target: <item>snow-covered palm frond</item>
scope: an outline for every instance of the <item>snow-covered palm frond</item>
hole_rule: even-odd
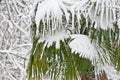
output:
[[[82,57],[88,59],[92,62],[92,66],[93,64],[95,68],[94,69],[96,77],[96,80],[97,80],[97,76],[102,74],[104,71],[105,73],[106,74],[108,79],[116,80],[119,80],[120,78],[118,72],[114,67],[114,66],[111,61],[110,56],[110,55],[107,50],[102,48],[99,46],[98,47],[98,43],[94,42],[96,41],[91,42],[91,39],[87,36],[79,34],[73,34],[75,35],[71,35],[71,39],[74,39],[69,43],[70,49],[71,47],[72,52],[78,53],[80,57]],[[111,70],[108,70],[109,69]],[[116,76],[116,79],[115,78]]]
[[[46,76],[47,71],[50,76],[52,75],[58,79],[57,75],[62,78],[66,76],[65,80],[72,80],[81,74],[83,69],[85,71],[81,66],[85,66],[80,61],[84,61],[84,57],[86,62],[92,62],[92,66],[94,66],[94,71],[96,76],[100,74],[103,70],[109,79],[116,80],[120,79],[116,69],[114,67],[113,62],[117,68],[120,66],[119,58],[120,58],[119,54],[120,50],[119,39],[117,36],[119,36],[120,22],[120,0],[2,0],[0,4],[0,61],[0,67],[0,71],[4,69],[3,77],[13,79],[26,79],[25,69],[23,65],[24,59],[29,59],[24,57],[24,56],[29,54],[27,54],[31,47],[31,39],[29,35],[30,26],[34,19],[36,24],[31,32],[36,35],[32,36],[33,46],[31,51],[31,55],[29,61],[30,61],[29,74],[30,78],[34,77],[39,79],[39,73],[43,78],[43,72]],[[87,36],[85,35],[85,31],[87,32]],[[68,29],[71,33],[67,32]],[[15,75],[16,72],[19,76]],[[72,54],[76,52],[78,54]],[[16,71],[17,68],[20,71]],[[0,74],[0,79],[2,79],[1,76]],[[114,27],[119,27],[119,29]],[[116,60],[116,55],[118,56]],[[112,61],[112,56],[114,60]],[[110,67],[110,71],[108,70]],[[48,71],[50,71],[50,75],[49,73]],[[77,77],[78,80],[80,79]],[[37,32],[36,28],[37,26]]]
[[[61,29],[54,32],[54,33],[48,32],[45,37],[40,37],[39,42],[42,42],[45,41],[45,46],[49,47],[52,46],[54,42],[56,43],[56,48],[60,48],[60,41],[64,41],[64,39],[69,38],[70,37],[69,34],[66,31],[65,29]],[[55,33],[55,34],[54,34]]]
[[[71,0],[73,1],[65,0],[45,0],[38,4],[38,5],[36,14],[35,19],[37,26],[37,28],[39,28],[40,24],[44,24],[41,26],[43,26],[42,30],[45,35],[45,31],[48,30],[52,29],[52,31],[59,27],[63,27],[63,24],[67,24],[71,25],[68,27],[72,26],[72,31],[75,27],[76,26],[74,26],[76,22],[78,23],[78,26],[76,27],[81,27],[80,23],[81,17],[85,16],[84,17],[86,21],[86,27],[88,27],[88,22],[92,22],[91,23],[94,28],[101,28],[105,30],[109,28],[113,28],[113,25],[117,20],[118,15],[117,12],[119,10],[119,6],[118,5],[117,0],[101,0],[103,1],[97,0]],[[64,27],[68,26],[69,25],[64,25]],[[77,18],[77,21],[76,20],[75,18]],[[40,29],[36,29],[38,30]],[[71,24],[72,22],[72,25]]]
[[[65,17],[65,22],[68,22],[69,18],[69,13],[67,11],[66,6],[63,2],[63,0],[44,0],[44,1],[38,4],[38,6],[35,19],[37,27],[37,29],[39,29],[40,23],[41,21],[43,24],[42,29],[43,31],[52,29],[52,31],[56,29],[56,28],[60,28],[63,27],[63,23],[64,23],[62,19],[64,15]],[[52,20],[52,24],[51,22]]]
[[[105,65],[101,65],[100,67],[100,65],[95,67],[95,75],[97,76],[98,75],[102,76],[100,75],[105,72],[106,75],[108,80],[120,80],[120,76],[119,72],[115,69],[114,65],[106,64]],[[96,79],[97,80],[99,78],[96,77]],[[99,73],[98,74],[98,72],[99,72]]]
[[[73,15],[76,15],[78,20],[78,24],[80,19],[81,21],[81,15],[85,15],[84,16],[86,20],[86,23],[88,23],[90,17],[91,22],[94,26],[94,28],[98,28],[105,29],[105,30],[109,28],[113,28],[113,23],[117,21],[117,17],[118,17],[117,11],[119,11],[119,7],[118,2],[117,0],[83,0],[77,1],[77,0],[72,2],[74,3],[71,5],[69,10],[71,11],[72,15],[72,24],[73,26],[71,27],[74,27],[74,18],[75,16]],[[88,26],[87,24],[86,26]]]
[[[59,53],[57,54],[63,54],[60,56],[65,57],[64,51],[65,51],[68,56],[72,49],[72,53],[78,53],[80,58],[81,57],[87,59],[89,59],[92,63],[92,64],[95,68],[95,72],[96,76],[99,75],[103,70],[107,74],[108,72],[104,70],[106,69],[100,67],[105,67],[105,64],[113,67],[112,62],[110,58],[110,52],[105,46],[104,47],[102,42],[106,40],[103,39],[111,39],[111,37],[112,36],[107,33],[110,37],[104,38],[102,37],[107,36],[102,34],[102,33],[106,33],[105,30],[109,29],[113,29],[114,23],[115,22],[118,20],[118,16],[117,12],[119,9],[118,4],[118,0],[42,0],[38,5],[35,18],[35,22],[37,26],[37,30],[36,32],[39,38],[39,43],[45,42],[44,44],[44,48],[46,49],[48,48],[56,50],[53,46],[56,45],[56,49],[57,47]],[[87,36],[81,34],[74,34],[73,36],[73,33],[78,33],[73,31],[76,29],[80,30],[84,28],[81,27],[83,27],[91,29],[88,33],[88,36]],[[99,28],[104,31],[100,31],[100,33],[95,34],[95,41],[91,42],[91,37],[87,37],[92,35],[91,32],[93,31],[93,33],[95,32],[94,30],[100,29]],[[67,38],[71,38],[72,41],[69,42],[69,45],[61,43],[60,45],[60,40],[64,41],[64,39],[69,39]],[[61,51],[59,51],[59,49],[61,50],[63,46],[67,47],[65,50]],[[71,30],[71,34],[69,34],[66,30],[66,29],[70,29]],[[107,41],[109,42],[106,41],[106,45],[107,43],[113,46],[109,41],[113,41],[111,40]],[[110,74],[114,74],[114,72],[113,70]],[[54,55],[56,55],[57,51],[56,52],[55,50]],[[83,24],[81,24],[83,19],[84,19]],[[69,49],[68,46],[71,48],[71,50],[67,50]],[[36,52],[37,55],[37,50],[38,50],[39,53],[39,49],[37,49]],[[108,73],[108,78],[110,78],[110,77]],[[96,29],[92,30],[94,27]],[[65,58],[62,59],[65,60]],[[59,57],[58,55],[57,58]],[[71,28],[72,26],[72,30]]]
[[[110,56],[107,52],[107,49],[105,53],[105,51],[103,51],[103,49],[98,46],[94,41],[92,43],[91,40],[88,36],[80,34],[72,34],[71,37],[71,39],[73,39],[69,44],[69,45],[72,50],[72,52],[79,53],[79,56],[90,60],[91,62],[92,60],[93,65],[97,63],[94,63],[100,61],[100,63],[106,64],[104,63],[110,63],[111,61],[110,60]]]
[[[72,52],[79,53],[79,56],[90,60],[91,61],[93,61],[97,59],[98,57],[97,51],[96,50],[94,46],[91,42],[90,38],[88,36],[79,34],[73,34],[75,35],[71,35],[71,39],[73,39],[70,43],[69,45],[72,50]]]
[[[120,75],[118,71],[117,71],[113,65],[109,65],[107,64],[102,67],[100,68],[104,68],[103,69],[105,72],[107,76],[108,80],[111,80],[109,79],[114,80],[120,80]]]
[[[117,22],[118,27],[120,30],[120,17]]]
[[[113,28],[113,23],[116,22],[117,17],[117,13],[116,13],[118,9],[117,6],[117,0],[97,0],[93,2],[91,6],[92,6],[92,7],[89,13],[90,17],[90,18],[92,21],[93,24],[94,22],[94,28],[100,28],[105,29],[105,30],[109,28]]]

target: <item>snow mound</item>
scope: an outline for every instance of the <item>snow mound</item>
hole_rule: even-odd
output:
[[[71,36],[72,40],[73,39],[70,43],[69,45],[72,50],[72,52],[79,53],[79,56],[85,58],[86,58],[92,61],[93,60],[97,57],[97,52],[95,48],[91,42],[90,38],[87,36],[79,34],[74,34],[72,35]]]

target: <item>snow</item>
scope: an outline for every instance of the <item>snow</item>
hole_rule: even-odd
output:
[[[88,36],[80,34],[72,34],[71,37],[71,39],[73,39],[70,43],[69,45],[72,51],[72,52],[79,53],[79,56],[90,60],[93,61],[97,56],[98,58],[97,52],[94,46],[91,42],[90,38]]]
[[[109,79],[114,80],[120,80],[120,76],[117,71],[114,67],[115,66],[108,65],[104,65],[103,68],[106,73],[106,74],[108,78],[108,80],[111,80]]]
[[[27,60],[29,55],[28,54],[31,48],[31,43],[30,32],[29,34],[30,27],[27,26],[30,26],[32,22],[30,6],[31,6],[31,0],[29,0],[29,2],[18,0],[2,0],[2,2],[0,4],[0,69],[3,70],[3,73],[0,72],[0,80],[26,80],[26,68],[24,66],[24,59],[26,59]],[[26,56],[27,54],[27,58]]]
[[[118,27],[120,30],[120,17],[117,22]]]
[[[97,74],[101,74],[103,70],[105,72],[108,79],[109,80],[120,80],[120,74],[118,74],[118,72],[113,65],[105,64],[106,65],[99,66],[97,67],[97,71],[95,72],[101,72],[99,73],[95,73]]]
[[[120,78],[120,74],[119,76],[118,72],[112,62],[110,58],[110,54],[105,48],[104,50],[96,44],[95,47],[96,45],[96,49],[98,52],[98,56],[99,56],[93,64],[95,68],[94,69],[96,77],[96,80],[97,80],[97,75],[99,75],[99,76],[103,73],[105,72],[106,76],[107,76],[108,80],[119,80]]]
[[[89,15],[91,20],[93,21],[91,22],[95,22],[95,26],[94,27],[98,29],[100,28],[106,30],[110,28],[111,30],[113,27],[113,22],[116,21],[117,17],[115,15],[117,10],[118,9],[114,7],[117,6],[116,1],[117,0],[112,1],[108,0],[96,0],[96,7],[94,7],[94,4],[91,10]]]
[[[56,45],[56,48],[59,49],[60,47],[60,40],[64,41],[64,39],[69,38],[73,41],[69,42],[70,49],[71,47],[72,52],[78,53],[80,57],[86,58],[90,60],[95,67],[95,71],[98,75],[103,69],[106,73],[108,78],[114,80],[120,80],[120,76],[117,72],[117,71],[111,61],[110,58],[109,52],[105,49],[106,53],[104,52],[102,48],[97,45],[99,44],[93,41],[92,43],[90,37],[87,36],[82,34],[70,34],[65,30],[72,26],[72,30],[74,30],[75,16],[77,16],[77,22],[80,22],[82,14],[85,18],[87,22],[85,23],[87,23],[89,19],[94,25],[95,22],[94,28],[98,29],[100,28],[105,30],[114,28],[113,27],[113,22],[117,22],[119,30],[120,28],[120,17],[119,19],[120,13],[120,5],[119,0],[2,0],[0,4],[0,66],[2,71],[3,69],[3,73],[0,73],[0,79],[2,80],[4,76],[6,80],[8,78],[11,80],[26,80],[26,68],[23,67],[24,63],[24,59],[28,59],[29,54],[28,54],[31,48],[32,44],[30,34],[30,26],[34,20],[36,21],[37,29],[37,33],[39,36],[39,30],[38,32],[40,21],[42,21],[44,25],[42,26],[43,28],[43,33],[40,33],[40,35],[39,42],[41,42],[45,41],[45,46],[50,47],[55,41]],[[52,26],[52,30],[50,24],[51,20],[53,22]],[[80,23],[77,23],[80,25],[77,27],[81,27]],[[63,20],[63,15],[65,18],[65,20]],[[94,5],[96,2],[96,6]]]
[[[50,23],[51,19],[53,23],[52,26],[52,30],[54,30],[58,27],[62,27],[62,17],[64,14],[65,13],[66,20],[68,23],[69,17],[69,13],[68,15],[66,7],[63,3],[62,0],[47,0],[43,1],[43,2],[38,4],[38,6],[35,18],[36,23],[37,27],[37,31],[38,30],[40,22],[41,20],[43,23],[47,23],[48,24],[43,26],[43,30],[45,30],[46,26],[48,28],[50,28]]]
[[[91,40],[88,36],[80,34],[72,34],[71,36],[71,40],[72,40],[69,44],[70,47],[73,53],[74,53],[74,52],[79,54],[79,56],[90,60],[92,63],[93,66],[94,64],[95,75],[98,76],[96,75],[101,75],[102,72],[105,72],[107,76],[108,80],[118,80],[120,79],[120,75],[119,75],[117,70],[115,69],[113,64],[112,63],[110,59],[110,56],[108,52],[106,52],[108,51],[104,49],[106,51],[103,51],[103,49],[99,47],[95,42],[96,41],[91,42]]]
[[[49,47],[52,46],[52,45],[55,41],[56,45],[56,48],[59,49],[60,47],[60,41],[64,41],[64,39],[69,38],[69,34],[65,32],[67,31],[64,29],[62,30],[58,30],[54,33],[52,33],[48,32],[46,36],[42,38],[39,39],[39,43],[45,41],[45,46]]]

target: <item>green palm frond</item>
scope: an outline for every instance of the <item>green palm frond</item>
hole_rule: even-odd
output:
[[[38,44],[34,52],[31,54],[30,59],[29,65],[28,68],[29,79],[31,80],[32,78],[32,76],[35,80],[39,80],[43,77],[47,77],[50,78],[54,80],[58,80],[58,77],[61,80],[79,80],[80,78],[80,74],[81,76],[86,74],[90,75],[91,73],[94,74],[93,71],[94,68],[89,60],[84,58],[80,58],[79,55],[80,54],[71,53],[71,50],[69,46],[68,45],[69,40],[65,40],[65,42],[61,41],[60,42],[60,49],[56,49],[56,45],[54,42],[53,45],[48,48],[46,45],[43,51],[44,43],[45,42],[41,43],[36,43]]]
[[[102,73],[105,73],[108,79],[114,79],[113,75],[115,75],[118,80],[120,79],[118,72],[116,72],[120,70],[120,60],[119,62],[120,54],[120,37],[119,33],[120,33],[118,25],[117,26],[118,22],[115,21],[118,15],[116,14],[117,8],[113,9],[110,7],[115,7],[116,3],[117,2],[106,0],[108,1],[102,0],[103,1],[97,0],[93,1],[87,0],[83,1],[83,0],[75,2],[73,1],[67,5],[66,1],[62,0],[56,0],[54,5],[50,2],[54,2],[54,0],[50,0],[50,1],[45,0],[38,5],[35,21],[36,21],[33,25],[31,29],[33,44],[33,45],[28,66],[28,71],[29,80],[36,79],[34,80],[39,80],[45,78],[50,78],[50,80],[80,80],[83,76],[88,77],[92,77],[91,76],[97,80],[99,75]],[[111,72],[107,72],[109,68],[111,68]],[[81,3],[81,6],[77,5]],[[114,6],[110,5],[114,3]],[[67,9],[69,5],[70,9]],[[92,76],[95,75],[95,77]],[[50,7],[45,7],[48,6]]]

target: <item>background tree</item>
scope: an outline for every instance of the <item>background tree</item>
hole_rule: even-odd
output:
[[[31,48],[32,43],[31,45],[30,31],[31,19],[32,18],[31,15],[33,13],[29,13],[32,11],[30,7],[31,5],[32,7],[32,0],[31,1],[23,0],[2,0],[0,4],[0,80],[26,80],[26,71],[25,62],[28,61],[29,52]]]

